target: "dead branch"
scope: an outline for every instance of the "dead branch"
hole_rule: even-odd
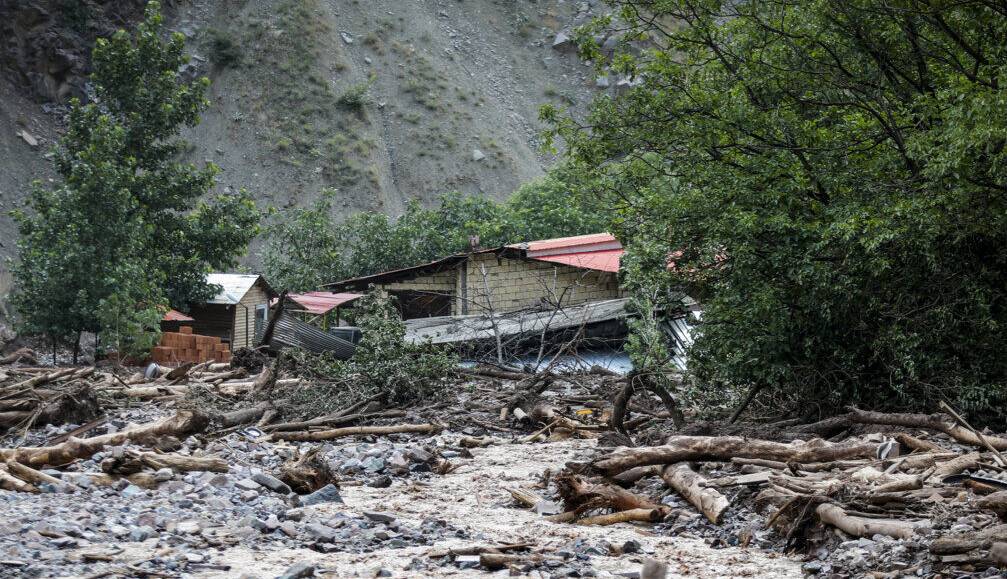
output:
[[[167,436],[183,437],[203,431],[209,423],[209,418],[204,414],[194,411],[180,411],[175,415],[156,422],[115,433],[85,439],[71,438],[60,444],[48,447],[24,447],[13,449],[0,449],[0,456],[4,461],[13,460],[32,467],[40,467],[48,465],[58,466],[83,458],[88,458],[106,446],[117,446],[131,442],[135,444],[156,443],[157,439]]]
[[[321,431],[307,432],[275,432],[271,434],[272,440],[310,441],[327,440],[349,436],[364,435],[384,435],[402,433],[434,433],[440,430],[439,426],[432,424],[406,424],[390,426],[362,426],[341,428]]]
[[[697,508],[714,524],[718,524],[721,517],[730,504],[727,498],[715,489],[703,486],[707,479],[691,469],[687,463],[666,466],[662,474],[662,478],[668,486],[677,492]]]
[[[784,462],[825,462],[849,458],[869,457],[874,455],[877,445],[873,443],[833,444],[817,439],[805,442],[796,442],[788,444],[730,436],[718,437],[696,436],[671,436],[665,445],[639,448],[620,448],[593,462],[596,469],[611,475],[634,467],[656,464],[672,464],[677,462],[710,460],[727,461],[735,457],[768,459]]]

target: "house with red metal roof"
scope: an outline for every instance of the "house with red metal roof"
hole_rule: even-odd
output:
[[[613,234],[601,233],[570,237],[533,241],[461,253],[420,265],[327,284],[326,289],[336,292],[365,291],[372,286],[395,296],[404,319],[496,313],[544,311],[625,297],[617,279],[623,248]]]

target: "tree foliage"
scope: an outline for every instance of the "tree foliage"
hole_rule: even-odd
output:
[[[478,237],[480,246],[489,247],[530,240],[600,232],[606,227],[606,217],[587,201],[572,194],[570,185],[561,169],[543,178],[524,185],[505,203],[497,203],[482,197],[451,193],[441,196],[437,208],[425,209],[416,200],[409,203],[404,214],[395,219],[382,213],[358,212],[339,224],[331,217],[335,191],[327,190],[310,206],[293,210],[267,228],[263,262],[268,277],[276,286],[296,291],[314,290],[326,283],[430,261],[469,249],[471,237]]]
[[[835,410],[853,402],[880,407],[932,409],[941,396],[986,416],[1002,413],[1007,365],[1003,350],[1007,317],[1007,172],[1007,99],[999,81],[1007,61],[1007,11],[993,2],[930,3],[912,0],[828,2],[681,0],[614,1],[624,43],[607,59],[592,36],[616,20],[603,18],[579,33],[585,56],[635,80],[633,88],[616,97],[599,97],[586,118],[576,120],[548,106],[542,114],[566,143],[573,164],[618,213],[614,225],[635,258],[651,264],[635,273],[641,287],[683,288],[702,302],[704,323],[691,353],[690,371],[707,384],[739,389],[756,386],[803,409]]]
[[[84,330],[99,331],[104,326],[99,310],[102,303],[160,304],[166,300],[178,308],[210,297],[213,290],[203,281],[206,271],[233,266],[257,230],[258,215],[248,194],[212,197],[209,201],[198,201],[211,190],[218,168],[210,163],[201,168],[177,161],[181,151],[180,128],[197,125],[206,101],[207,78],[186,82],[178,72],[187,59],[181,33],[163,39],[158,2],[149,3],[144,20],[133,35],[121,30],[110,38],[97,40],[93,53],[92,102],[72,101],[67,130],[55,151],[54,162],[60,182],[54,189],[35,184],[24,210],[14,212],[20,230],[19,257],[13,268],[18,289],[14,299],[27,330],[61,339]]]

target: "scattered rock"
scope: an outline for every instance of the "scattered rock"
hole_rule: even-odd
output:
[[[481,150],[477,149],[473,149],[472,154],[472,160],[475,161],[480,161],[484,159],[485,159],[485,155]]]
[[[277,478],[269,474],[260,472],[253,475],[252,480],[262,486],[276,493],[284,495],[289,495],[292,491],[288,485]]]
[[[335,485],[331,483],[310,494],[300,498],[300,504],[303,506],[308,506],[326,502],[331,502],[344,503],[338,489]]]
[[[300,579],[315,576],[316,567],[310,563],[301,562],[293,565],[286,570],[278,579]]]

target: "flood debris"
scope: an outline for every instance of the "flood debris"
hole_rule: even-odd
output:
[[[677,431],[663,397],[645,388],[620,398],[630,378],[603,371],[562,372],[548,366],[536,374],[509,367],[475,366],[445,377],[445,387],[404,405],[367,389],[341,400],[342,408],[312,403],[306,393],[346,383],[344,377],[330,379],[302,357],[265,358],[255,373],[252,354],[240,354],[231,366],[207,362],[141,371],[113,368],[33,368],[11,363],[0,386],[9,431],[0,441],[0,502],[9,516],[0,526],[0,559],[22,563],[21,571],[50,575],[209,575],[239,568],[245,548],[272,554],[269,576],[340,571],[304,554],[372,553],[377,569],[388,576],[444,576],[458,571],[536,573],[546,576],[645,576],[683,571],[660,550],[695,540],[694,557],[716,557],[719,551],[780,556],[774,575],[992,574],[1001,569],[1007,549],[1007,478],[997,456],[1007,438],[975,430],[954,409],[933,415],[887,414],[851,408],[847,414],[814,424],[708,426],[701,435]],[[436,517],[442,505],[423,505],[442,484],[457,490],[491,473],[503,478],[468,497],[465,490],[451,501],[471,499],[477,516]],[[62,400],[84,400],[85,413],[46,411]],[[643,527],[652,541],[616,540],[624,530]],[[504,533],[489,530],[495,517],[515,523]],[[300,553],[302,568],[280,555]],[[534,523],[536,537],[521,532]]]

